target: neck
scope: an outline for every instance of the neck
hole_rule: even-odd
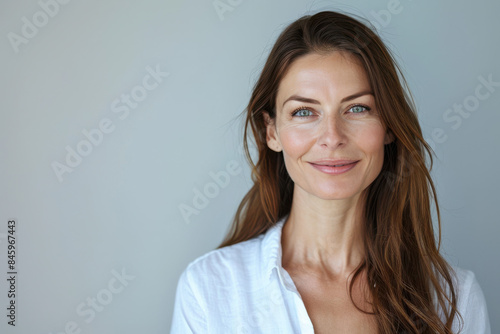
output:
[[[364,232],[363,217],[364,201],[359,194],[351,198],[335,200],[324,200],[313,196],[295,186],[291,210],[283,228],[282,235],[282,263],[284,268],[299,270],[328,278],[345,278],[360,264],[364,256],[363,236]]]

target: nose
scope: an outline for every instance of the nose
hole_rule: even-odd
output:
[[[333,149],[341,145],[345,145],[347,139],[346,135],[345,126],[343,123],[341,118],[337,115],[330,115],[325,117],[321,122],[322,123],[319,127],[318,144],[323,147]]]

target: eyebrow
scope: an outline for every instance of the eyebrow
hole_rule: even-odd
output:
[[[304,97],[297,95],[292,95],[286,100],[285,101],[282,106],[284,106],[286,102],[293,100],[306,103],[316,104],[320,104],[320,102],[314,99]],[[363,91],[356,93],[346,97],[341,100],[341,103],[354,99],[361,96],[368,95],[372,95],[373,97],[373,92],[371,91]]]

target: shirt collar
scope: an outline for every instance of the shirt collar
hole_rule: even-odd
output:
[[[281,275],[282,261],[282,248],[281,241],[282,229],[286,220],[289,215],[286,215],[280,219],[271,227],[265,232],[264,238],[262,242],[262,250],[261,258],[263,259],[264,271],[264,279],[270,280],[273,269],[277,268],[279,276]]]

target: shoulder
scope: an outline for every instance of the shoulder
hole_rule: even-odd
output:
[[[235,328],[239,332],[253,332],[263,326],[267,329],[278,327],[269,312],[284,312],[283,308],[271,308],[276,303],[281,306],[280,290],[276,290],[277,284],[276,280],[265,279],[272,264],[276,262],[279,251],[279,230],[276,228],[251,239],[229,246],[207,252],[189,263],[181,275],[178,283],[174,310],[173,333],[225,333],[234,332]],[[261,324],[256,322],[256,317],[262,320],[261,315],[269,315],[269,320]]]
[[[470,270],[464,269],[456,266],[452,266],[455,275],[454,278],[454,282],[456,285],[456,289],[462,291],[464,291],[469,290],[473,283],[476,279],[475,274]]]
[[[470,303],[472,299],[484,298],[481,288],[478,282],[474,273],[470,270],[469,270],[454,266],[451,266],[455,274],[454,280],[455,284],[455,288],[457,292],[458,296],[458,300],[460,304]]]
[[[261,252],[261,246],[264,235],[261,235],[249,240],[207,252],[189,263],[181,276],[181,280],[188,280],[190,284],[194,284],[208,288],[219,286],[223,286],[227,287],[233,284],[237,280],[241,280],[242,277],[250,278],[260,274],[262,265]]]
[[[473,271],[453,266],[455,277],[454,281],[455,285],[455,290],[457,294],[457,302],[458,310],[463,320],[464,329],[463,333],[491,333],[486,302],[483,292]]]
[[[258,285],[259,281],[249,279],[248,272],[260,273],[258,266],[259,251],[261,238],[257,237],[244,242],[211,251],[197,258],[188,264],[182,273],[178,281],[176,293],[171,333],[207,333],[210,325],[216,328],[224,325],[219,322],[223,318],[228,319],[235,318],[232,314],[233,308],[227,308],[227,305],[234,305],[234,301],[237,301],[240,290],[251,284]]]

